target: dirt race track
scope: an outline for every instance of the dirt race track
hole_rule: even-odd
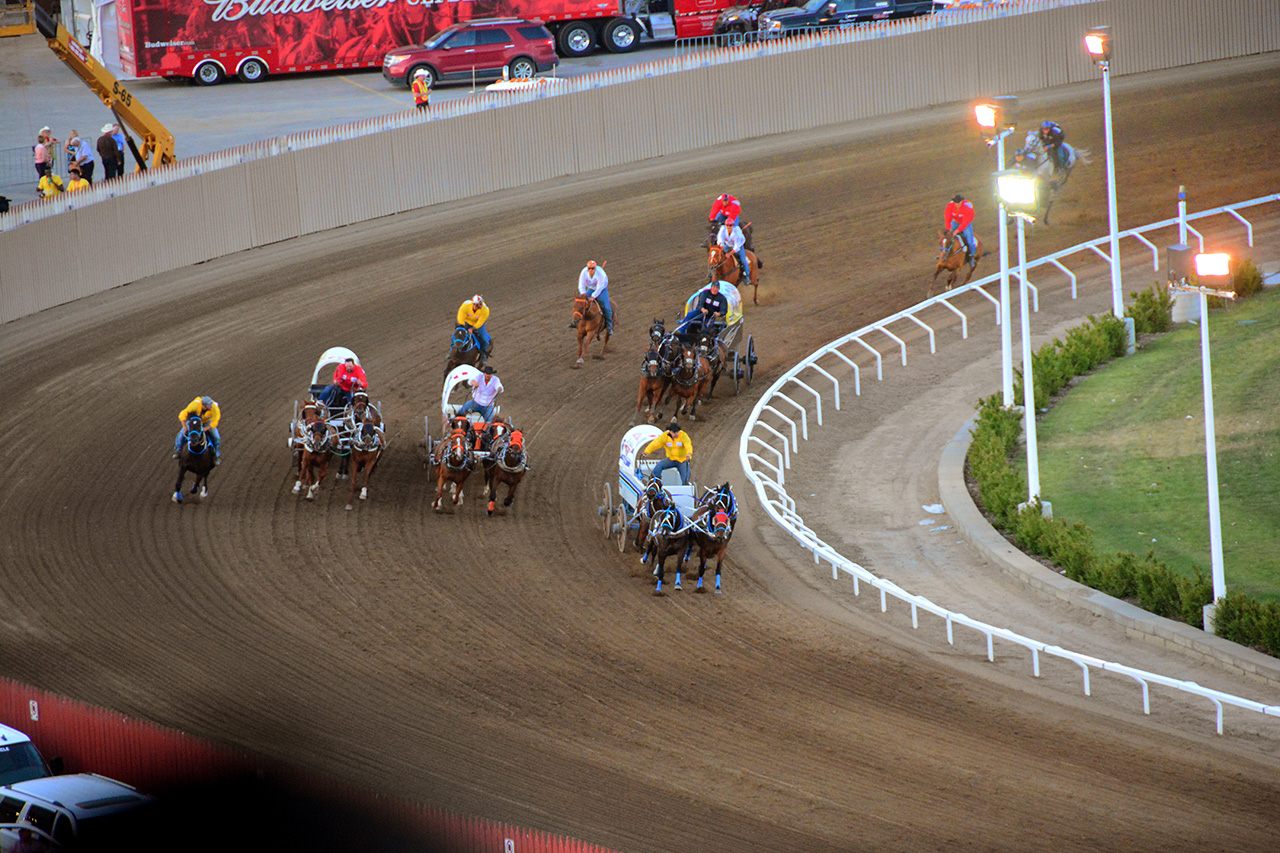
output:
[[[1206,730],[1174,730],[934,656],[898,629],[865,630],[866,618],[830,605],[803,555],[771,547],[754,525],[767,523],[736,465],[737,437],[755,396],[782,369],[830,338],[920,300],[943,204],[958,190],[979,201],[979,235],[995,246],[985,188],[991,165],[961,105],[790,137],[767,139],[363,224],[187,268],[10,324],[0,335],[0,364],[8,390],[0,421],[0,514],[5,521],[0,672],[25,682],[342,778],[373,790],[631,851],[1044,850],[1276,850],[1280,843],[1280,760]],[[601,537],[596,509],[634,405],[636,366],[650,319],[670,318],[705,272],[697,242],[708,202],[727,187],[744,200],[765,265],[761,304],[746,314],[762,360],[752,394],[717,396],[691,431],[700,482],[732,481],[748,508],[730,549],[724,595],[655,597],[639,565]],[[1114,90],[1121,228],[1173,216],[1177,184],[1189,185],[1192,211],[1253,197],[1279,187],[1280,63],[1274,56],[1117,80]],[[491,303],[503,408],[526,430],[533,469],[511,510],[487,519],[472,483],[461,509],[434,514],[421,460],[422,416],[436,428],[443,353],[457,304],[478,291]],[[345,512],[345,482],[309,504],[292,496],[285,428],[319,353],[336,344],[359,352],[388,420],[391,443],[367,503]],[[1026,118],[1056,117],[1097,159],[1078,173],[1028,251],[1035,256],[1106,233],[1101,87],[1092,84],[1023,97]],[[221,401],[225,458],[202,505],[171,504],[175,412],[202,392]],[[575,371],[567,322],[576,274],[588,257],[607,260],[620,326],[607,358]]]

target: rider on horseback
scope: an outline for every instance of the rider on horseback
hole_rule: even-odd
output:
[[[960,194],[956,194],[946,207],[944,213],[944,225],[948,239],[953,235],[958,234],[965,247],[966,256],[964,261],[974,268],[977,262],[975,257],[976,247],[973,232],[974,209],[972,203],[966,199]]]
[[[1055,122],[1047,120],[1042,123],[1038,132],[1038,138],[1045,151],[1046,156],[1052,159],[1056,169],[1065,170],[1069,167],[1067,151],[1064,147],[1065,131]]]
[[[335,370],[332,383],[325,387],[316,400],[329,408],[345,406],[350,403],[354,392],[367,386],[367,377],[362,367],[356,363],[354,358],[348,357]]]
[[[613,318],[608,291],[608,277],[603,268],[603,263],[598,266],[595,260],[589,260],[580,273],[578,285],[579,293],[595,300],[599,304],[608,332],[613,333]],[[569,328],[576,328],[581,318],[577,317],[569,324]]]
[[[195,399],[179,413],[178,418],[181,424],[185,425],[187,418],[197,415],[201,417],[203,427],[215,454],[215,465],[220,465],[220,435],[217,428],[220,420],[220,407],[210,396],[202,396]],[[185,428],[180,428],[175,443],[173,458],[177,459],[186,439]]]
[[[457,328],[470,330],[476,337],[485,356],[492,355],[492,340],[485,326],[490,312],[481,295],[477,294],[472,299],[462,303],[457,313],[456,322]]]
[[[740,201],[727,192],[716,198],[710,211],[708,218],[717,228],[726,224],[737,224],[741,215]]]
[[[669,468],[675,468],[680,474],[682,485],[688,485],[690,478],[690,462],[692,451],[691,439],[679,426],[673,418],[665,433],[657,436],[645,447],[643,452],[646,456],[659,450],[665,450],[666,458],[661,460],[653,467],[650,476],[660,482],[661,472]]]
[[[739,281],[746,282],[750,277],[749,261],[745,247],[746,239],[741,229],[737,223],[726,220],[721,226],[716,236],[716,244],[727,254],[735,254],[742,273]]]
[[[714,335],[722,329],[730,308],[728,298],[720,292],[719,281],[713,281],[702,294],[692,310],[678,323],[676,334],[685,334],[693,331],[692,324],[699,323]]]

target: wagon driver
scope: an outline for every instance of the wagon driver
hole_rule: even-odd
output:
[[[202,396],[194,399],[178,415],[179,422],[183,425],[178,432],[174,449],[173,458],[177,458],[186,440],[185,429],[185,423],[188,417],[199,415],[202,421],[202,425],[215,454],[215,466],[220,464],[220,435],[218,429],[218,425],[220,421],[220,407],[210,396]]]
[[[728,298],[720,292],[719,281],[713,281],[701,294],[694,307],[682,320],[677,328],[677,332],[686,332],[692,324],[696,322],[700,323],[706,328],[717,333],[724,325],[729,309]]]
[[[350,403],[354,392],[367,387],[367,380],[365,372],[361,366],[356,363],[354,358],[348,357],[335,370],[332,383],[323,390],[317,399],[326,407],[344,406]]]
[[[603,268],[604,263],[599,264],[594,260],[589,260],[580,273],[578,287],[580,295],[588,296],[599,304],[608,332],[613,333],[613,318],[608,291],[608,277]],[[572,328],[576,328],[581,318],[576,318],[568,325]]]
[[[679,472],[682,485],[688,485],[690,478],[690,463],[692,452],[692,445],[690,437],[679,426],[677,421],[673,419],[670,423],[666,432],[657,436],[645,447],[643,453],[647,456],[660,450],[665,450],[666,457],[658,462],[651,471],[651,477],[660,480],[661,472],[669,468],[674,468]]]
[[[497,395],[505,389],[492,366],[485,366],[481,374],[470,379],[468,383],[472,390],[472,399],[466,402],[457,412],[460,417],[472,412],[479,413],[486,423],[492,423],[494,412],[494,405]]]

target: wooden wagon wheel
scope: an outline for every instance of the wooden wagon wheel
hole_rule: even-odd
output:
[[[597,511],[604,516],[603,529],[604,535],[607,539],[613,532],[612,526],[613,518],[613,504],[612,491],[609,483],[607,480],[603,485],[603,502]]]
[[[630,518],[627,506],[625,502],[621,502],[619,508],[618,539],[618,543],[620,552],[625,553],[629,530]]]

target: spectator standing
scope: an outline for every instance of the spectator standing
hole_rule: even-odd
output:
[[[66,188],[66,192],[76,192],[90,188],[89,182],[84,179],[78,167],[72,166],[69,170],[69,182]]]
[[[50,165],[47,161],[42,164],[44,170],[37,187],[40,197],[47,198],[59,195],[66,191],[64,183],[60,177],[52,172]]]
[[[53,159],[52,144],[49,127],[44,127],[39,131],[36,144],[33,149],[35,169],[39,179],[44,177],[47,166],[51,172]]]
[[[69,166],[73,164],[77,167],[82,177],[87,183],[92,184],[93,180],[93,174],[96,162],[95,156],[92,148],[86,141],[77,136],[68,141],[69,161]]]
[[[112,135],[121,153],[120,156],[118,174],[123,176],[123,171],[128,158],[128,149],[125,136],[119,124],[114,124]]]
[[[96,143],[97,152],[103,166],[103,179],[108,180],[121,174],[121,151],[112,134],[114,126],[107,124],[102,127],[101,134]]]

